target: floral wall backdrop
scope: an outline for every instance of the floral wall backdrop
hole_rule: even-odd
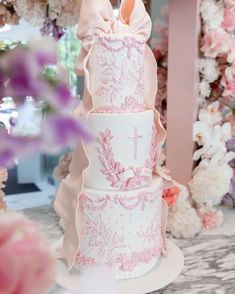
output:
[[[192,140],[196,143],[196,150],[193,155],[196,165],[193,174],[192,180],[189,184],[189,190],[192,203],[201,221],[202,227],[209,228],[215,227],[221,224],[223,217],[222,213],[218,208],[218,204],[233,205],[235,208],[235,181],[233,168],[235,155],[235,59],[235,1],[229,0],[220,1],[212,0],[202,0],[200,8],[202,27],[200,43],[200,55],[198,72],[200,76],[200,82],[198,86],[198,108],[199,106],[198,118],[194,125]],[[167,102],[168,45],[168,12],[169,8],[166,4],[161,7],[161,18],[157,19],[154,24],[154,36],[151,41],[153,52],[158,63],[158,73],[159,88],[156,100],[156,108],[160,111],[162,122],[166,128]],[[172,209],[169,213],[175,218],[173,211]],[[178,214],[182,205],[178,207]],[[173,209],[177,210],[177,206]]]
[[[194,140],[197,144],[198,148],[193,155],[194,160],[199,161],[199,165],[194,171],[194,176],[190,185],[191,193],[197,203],[204,205],[210,206],[219,204],[222,200],[223,195],[228,193],[227,197],[228,201],[223,201],[224,204],[234,203],[234,172],[230,166],[235,158],[234,148],[235,132],[235,74],[234,70],[235,62],[235,36],[234,32],[235,28],[235,2],[230,0],[219,1],[211,0],[203,0],[200,9],[202,24],[202,33],[200,45],[200,50],[201,54],[199,62],[199,70],[200,78],[198,99],[199,111],[198,120],[194,125]],[[208,184],[213,188],[210,192],[210,198],[206,196],[205,190],[200,189],[199,187]],[[213,169],[213,177],[210,175]],[[203,172],[205,177],[202,179]],[[230,201],[228,200],[230,194]]]

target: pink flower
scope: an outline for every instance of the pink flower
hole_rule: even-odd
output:
[[[214,58],[218,56],[219,55],[228,53],[229,49],[230,49],[231,39],[228,33],[223,30],[220,30],[212,29],[205,33],[205,34],[203,38],[202,39],[202,45],[201,50],[205,55],[206,57],[210,57]]]
[[[44,293],[54,280],[54,260],[50,253],[48,245],[39,229],[37,225],[21,214],[10,212],[0,215],[0,294],[7,294],[11,293],[20,294],[40,294]]]
[[[153,29],[155,33],[161,37],[163,35],[167,33],[168,33],[168,24],[167,24],[163,21],[158,19],[156,20],[155,21],[153,25]]]
[[[155,51],[160,51],[163,56],[167,55],[168,49],[168,25],[161,21],[157,20],[156,20],[154,24],[155,31],[157,34],[159,38],[159,40],[155,39],[153,39],[152,44],[154,48]]]
[[[56,166],[53,172],[53,176],[56,180],[60,181],[66,178],[66,177],[69,173],[69,169],[72,158],[72,152],[68,152],[64,154],[59,158],[58,166]]]
[[[227,96],[230,95],[235,96],[235,81],[233,81],[223,80],[222,78],[221,82],[225,88],[225,91],[223,92],[223,96]]]
[[[6,208],[6,204],[4,200],[4,196],[5,196],[4,192],[0,189],[0,213],[3,209],[3,212]]]
[[[158,77],[158,90],[161,90],[159,91],[166,94],[167,82],[167,70],[161,67],[158,67],[157,75]],[[166,96],[160,96],[161,99],[159,100],[162,100],[166,98]]]
[[[201,220],[202,226],[206,229],[212,229],[218,227],[222,224],[223,220],[223,215],[222,211],[214,209],[210,207],[204,206],[200,206],[197,210],[199,216]]]
[[[176,186],[174,186],[168,189],[164,190],[163,197],[163,198],[167,203],[169,207],[172,207],[176,202],[178,198],[180,193],[180,189]]]
[[[0,189],[5,187],[4,181],[5,182],[6,182],[8,178],[8,173],[6,168],[2,167],[0,167]]]
[[[221,80],[221,84],[224,88],[223,96],[235,96],[235,63],[233,63],[231,67],[227,67],[225,70],[224,75],[223,75]]]
[[[232,127],[232,136],[235,137],[235,115],[231,112],[230,112],[225,116],[225,120],[224,121],[226,122],[230,122]]]
[[[228,5],[234,6],[235,4],[235,0],[225,0],[225,3]]]
[[[223,28],[228,31],[231,32],[234,30],[235,24],[235,6],[231,6],[233,7],[226,7],[224,11],[224,19],[222,25]]]
[[[232,64],[235,60],[235,42],[234,38],[231,38],[230,49],[228,52],[228,54],[226,60],[228,63]]]
[[[169,4],[163,4],[160,9],[161,13],[161,15],[167,22],[169,18]]]
[[[155,105],[156,109],[160,112],[161,116],[161,121],[164,126],[166,126],[166,119],[167,121],[166,113],[166,109],[167,91],[167,71],[166,69],[162,67],[158,67],[158,73],[157,71],[158,81],[158,91],[156,96]]]

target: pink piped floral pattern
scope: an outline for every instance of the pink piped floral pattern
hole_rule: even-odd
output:
[[[112,149],[111,142],[114,136],[112,134],[110,129],[106,129],[105,131],[101,132],[98,138],[99,148],[98,146],[98,151],[100,155],[99,158],[102,164],[103,168],[101,172],[106,175],[106,179],[111,183],[111,186],[117,188],[122,191],[125,191],[141,187],[144,185],[151,183],[152,177],[152,171],[155,164],[156,153],[157,149],[157,144],[156,139],[157,133],[155,125],[153,125],[153,129],[151,143],[150,154],[148,160],[147,158],[143,167],[125,167],[119,162],[115,160],[114,155]]]
[[[92,79],[92,90],[94,94],[93,101],[94,99],[94,111],[103,113],[108,112],[115,112],[119,113],[126,112],[139,112],[145,110],[144,97],[144,57],[145,43],[131,36],[124,38],[117,38],[105,37],[103,36],[98,38],[97,44],[97,51],[95,55],[94,63],[96,64],[96,74]]]
[[[98,249],[98,255],[103,258],[105,259],[109,259],[113,257],[116,250],[120,248],[124,248],[128,247],[124,244],[124,236],[112,231],[112,228],[105,225],[101,218],[101,215],[99,215],[95,218],[90,218],[87,214],[83,213],[82,218],[83,227],[82,234],[84,236],[88,236],[88,244],[91,248],[95,248]]]
[[[158,213],[156,213],[153,219],[150,224],[149,224],[145,230],[141,230],[137,232],[137,236],[141,239],[143,240],[143,244],[147,243],[152,242],[156,244],[158,241],[160,237],[161,240],[161,236],[159,236],[160,232],[161,224],[161,218],[159,218],[159,210]]]

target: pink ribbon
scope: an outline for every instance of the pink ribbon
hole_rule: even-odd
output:
[[[90,73],[93,69],[89,61],[93,52],[94,36],[106,34],[132,34],[143,37],[146,42],[151,34],[151,20],[146,11],[142,0],[123,0],[121,5],[119,17],[115,19],[112,7],[109,0],[84,0],[82,2],[78,27],[78,36],[82,41],[82,48],[78,59],[77,68],[77,73],[85,76],[85,86],[83,100],[76,113],[81,119],[86,120],[88,115],[93,109],[92,95],[90,88]],[[59,216],[64,220],[66,227],[62,249],[65,257],[68,263],[69,269],[71,269],[75,261],[79,248],[79,236],[81,236],[81,225],[79,204],[79,200],[84,184],[84,170],[88,167],[89,163],[84,146],[81,142],[77,147],[73,154],[72,161],[70,167],[70,173],[65,180],[62,181],[57,193],[55,203],[55,209]],[[146,108],[154,110],[157,133],[157,162],[154,170],[160,176],[169,181],[169,177],[165,175],[159,165],[159,157],[161,149],[166,137],[166,133],[160,121],[160,115],[154,108],[157,85],[157,65],[151,49],[146,44],[145,59],[145,102]],[[163,223],[166,223],[167,213],[162,213],[164,218]]]
[[[135,177],[136,175],[133,169],[129,169],[123,172],[118,174],[118,176],[119,180],[126,181]],[[138,176],[148,177],[152,177],[152,170],[147,168],[140,168],[138,174]]]

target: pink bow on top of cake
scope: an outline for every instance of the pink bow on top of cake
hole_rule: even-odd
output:
[[[78,36],[82,43],[82,49],[78,60],[77,69],[79,74],[85,76],[85,87],[83,100],[77,112],[87,123],[94,139],[90,144],[81,143],[74,151],[70,168],[70,173],[60,186],[57,193],[55,203],[55,209],[64,222],[66,228],[60,255],[67,260],[69,269],[75,268],[82,272],[89,267],[100,265],[107,265],[112,269],[117,279],[133,278],[144,274],[156,266],[161,253],[166,254],[165,237],[167,210],[167,205],[162,198],[163,192],[163,182],[169,183],[170,179],[159,166],[159,155],[166,136],[166,132],[160,123],[159,114],[154,108],[154,104],[157,87],[157,65],[154,57],[150,49],[146,44],[151,32],[151,20],[145,9],[142,0],[124,0],[121,5],[119,17],[115,19],[111,3],[107,0],[83,0],[81,7],[78,28]]]

